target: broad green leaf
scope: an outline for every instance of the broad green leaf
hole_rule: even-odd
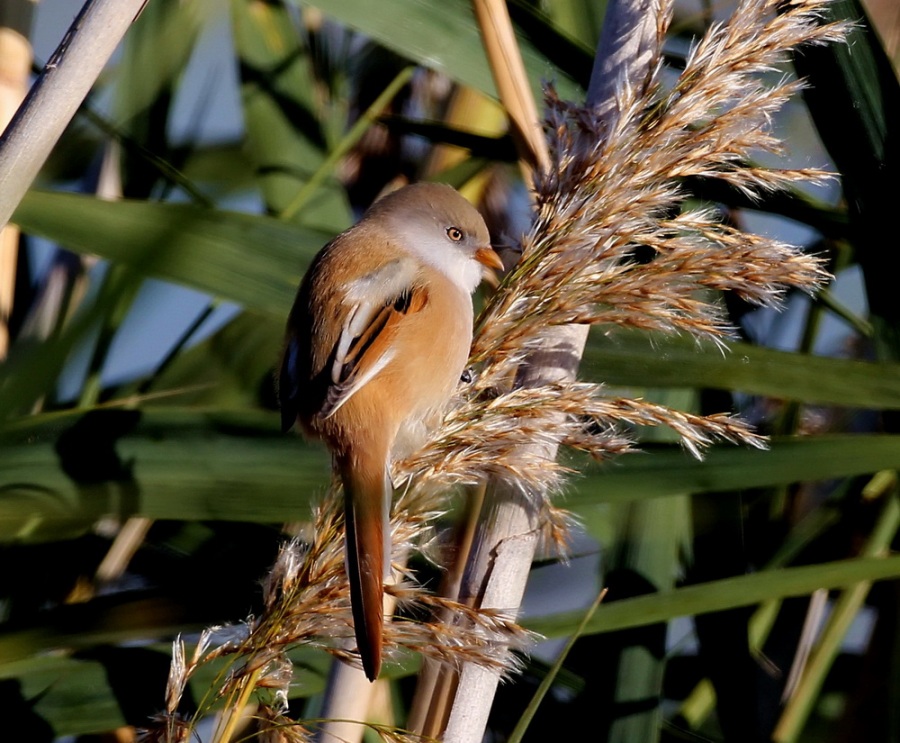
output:
[[[900,556],[882,558],[863,557],[761,572],[618,601],[610,595],[585,629],[583,634],[593,634],[649,625],[684,616],[691,616],[760,603],[769,599],[808,595],[818,589],[831,589],[848,587],[863,581],[893,580],[900,578]],[[547,637],[565,636],[579,626],[583,612],[567,612],[547,616],[529,618],[523,623],[530,629]]]
[[[182,520],[233,520],[274,523],[307,518],[312,500],[322,495],[329,482],[330,470],[325,448],[306,443],[297,436],[281,434],[277,413],[209,413],[186,411],[142,411],[101,408],[88,414],[72,413],[43,415],[6,428],[0,455],[0,541],[30,541],[69,537],[81,533],[103,514]]]
[[[19,684],[22,696],[29,704],[33,713],[39,716],[52,727],[55,736],[105,732],[126,725],[126,720],[109,682],[104,666],[96,661],[87,661],[61,657],[43,657],[37,656],[0,668],[0,675],[6,678],[13,679]]]
[[[170,366],[153,381],[149,389],[153,396],[153,405],[178,406],[201,406],[221,408],[258,407],[261,388],[273,377],[273,370],[278,361],[284,334],[284,320],[270,315],[244,311],[207,339],[180,353]],[[129,392],[123,392],[121,397],[127,397]]]
[[[581,367],[583,376],[617,386],[636,387],[706,387],[739,391],[785,399],[852,407],[900,409],[900,364],[869,362],[821,357],[780,351],[738,342],[727,343],[723,349],[709,343],[698,343],[686,338],[619,332],[607,335],[594,331],[587,346]]]
[[[575,480],[573,491],[566,496],[565,505],[575,511],[593,504],[690,493],[739,490],[805,481],[815,481],[874,472],[884,469],[900,468],[900,435],[862,435],[838,434],[812,437],[789,437],[772,439],[770,448],[766,451],[726,445],[712,447],[706,453],[703,461],[699,461],[679,447],[647,447],[641,452],[627,455],[605,465],[591,467],[583,477]]]
[[[456,81],[496,96],[494,83],[482,46],[479,32],[471,6],[466,0],[446,0],[436,3],[425,0],[385,0],[379,4],[377,13],[372,12],[371,5],[364,0],[316,0],[313,4],[330,16],[355,29],[410,60],[444,73]],[[520,32],[517,37],[523,59],[536,99],[541,101],[543,81],[553,82],[562,98],[581,100],[584,94],[572,77],[550,61],[538,48],[537,44]]]
[[[306,266],[315,253],[334,234],[322,229],[283,223],[273,218],[178,204],[120,201],[113,202],[72,194],[31,191],[24,197],[12,220],[26,232],[57,241],[68,248],[123,263],[142,273],[194,287],[220,298],[282,317],[286,315]]]
[[[204,146],[194,147],[183,157],[182,174],[192,182],[203,183],[204,190],[214,199],[240,191],[245,192],[255,184],[251,162],[241,142],[224,142]]]

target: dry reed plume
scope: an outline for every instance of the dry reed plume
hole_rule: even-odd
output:
[[[534,441],[563,445],[603,459],[629,450],[633,444],[622,430],[632,425],[664,425],[676,431],[693,454],[716,439],[760,447],[765,442],[734,416],[696,416],[636,399],[606,397],[600,385],[581,382],[519,389],[514,383],[520,364],[552,338],[554,327],[574,323],[637,328],[721,340],[731,332],[715,294],[728,290],[757,305],[776,306],[789,288],[812,292],[828,278],[819,260],[781,242],[724,226],[713,209],[680,210],[686,197],[680,182],[687,177],[717,178],[751,195],[823,178],[821,170],[764,169],[748,164],[756,151],[781,152],[781,144],[772,132],[772,116],[801,85],[788,79],[766,88],[759,78],[781,64],[794,46],[841,41],[844,28],[820,22],[828,0],[743,0],[728,23],[714,25],[695,46],[677,80],[667,86],[663,79],[662,46],[672,11],[672,0],[660,0],[657,49],[649,78],[638,83],[623,81],[617,92],[617,115],[601,127],[593,110],[548,97],[547,127],[552,157],[552,168],[536,178],[536,212],[532,227],[522,240],[522,260],[506,277],[478,320],[471,361],[477,373],[426,448],[395,467],[395,477],[408,483],[395,508],[393,525],[395,554],[417,547],[446,505],[440,493],[445,486],[499,477],[540,499],[559,491],[566,467],[540,458]],[[166,711],[150,740],[181,740],[192,721],[178,721],[176,709],[186,682],[200,664],[228,654],[236,666],[214,692],[229,705],[241,707],[255,686],[275,689],[273,705],[285,700],[292,673],[285,651],[299,644],[316,644],[353,661],[341,641],[353,635],[342,553],[340,499],[334,491],[317,510],[312,543],[287,543],[265,585],[265,611],[242,627],[239,638],[215,643],[216,632],[206,631],[190,662],[177,641]],[[509,617],[465,607],[427,594],[411,578],[389,589],[402,603],[460,619],[448,624],[400,619],[385,625],[386,648],[406,647],[447,662],[477,662],[510,669],[513,656],[505,649],[528,641]],[[303,740],[306,733],[271,710],[265,713],[285,740]],[[546,501],[550,521],[560,525],[559,513]]]
[[[536,218],[522,242],[522,257],[479,318],[471,362],[482,370],[429,446],[397,468],[412,480],[475,481],[485,473],[519,483],[536,493],[555,493],[563,470],[556,461],[533,460],[537,450],[524,446],[537,438],[587,451],[600,459],[625,451],[631,446],[615,424],[667,425],[675,430],[694,455],[716,438],[757,446],[764,444],[741,420],[724,416],[693,416],[637,400],[604,398],[600,386],[582,383],[525,389],[511,386],[522,361],[552,338],[553,327],[574,323],[635,328],[719,340],[732,334],[719,303],[710,296],[728,290],[757,305],[777,306],[789,287],[811,292],[828,279],[820,260],[776,240],[743,232],[722,223],[711,208],[678,212],[686,197],[680,182],[687,177],[717,178],[751,195],[828,177],[815,169],[767,169],[749,165],[753,152],[781,153],[781,143],[772,132],[772,116],[802,84],[786,80],[766,88],[759,78],[785,61],[788,51],[802,43],[828,43],[843,38],[841,26],[819,24],[827,0],[744,0],[728,23],[714,25],[694,48],[675,84],[663,85],[662,45],[672,9],[670,0],[662,0],[654,71],[642,85],[620,85],[613,124],[606,131],[590,108],[567,104],[548,94],[548,129],[553,167],[536,179]]]

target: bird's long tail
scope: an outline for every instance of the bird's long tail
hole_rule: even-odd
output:
[[[345,492],[346,551],[346,567],[349,581],[355,634],[363,668],[368,679],[374,681],[381,668],[384,612],[383,607],[383,586],[390,569],[390,548],[389,515],[392,489],[384,460],[367,466],[365,462],[355,461],[348,457],[339,463]]]

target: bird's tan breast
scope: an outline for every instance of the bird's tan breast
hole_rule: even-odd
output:
[[[425,302],[417,311],[408,313],[398,326],[391,344],[391,360],[334,415],[324,432],[336,439],[342,439],[342,431],[352,431],[364,436],[370,434],[380,439],[384,433],[393,443],[394,458],[411,453],[423,443],[428,431],[437,426],[448,401],[457,387],[467,359],[472,337],[472,304],[470,296],[437,271],[421,265],[417,284],[424,292]]]
[[[409,316],[396,342],[397,356],[385,370],[389,380],[399,386],[401,381],[408,395],[409,405],[414,408],[430,409],[443,404],[456,388],[467,359],[472,337],[472,302],[470,296],[433,269],[423,267],[422,272],[428,301],[420,311]]]

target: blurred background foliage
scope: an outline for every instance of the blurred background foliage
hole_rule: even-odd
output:
[[[259,603],[259,582],[286,531],[300,528],[330,475],[325,449],[279,433],[272,377],[285,317],[308,259],[389,185],[423,178],[449,181],[482,207],[498,246],[512,246],[526,221],[528,200],[469,5],[465,0],[320,0],[312,4],[271,0],[152,0],[18,209],[0,250],[0,313],[4,322],[0,371],[0,636],[0,738],[25,729],[29,741],[95,740],[112,730],[124,741],[162,705],[172,635],[245,618]],[[900,464],[900,317],[893,210],[900,196],[900,90],[896,76],[900,17],[892,0],[837,0],[835,13],[859,20],[848,46],[803,51],[793,65],[812,85],[775,123],[795,164],[828,164],[841,175],[834,188],[748,200],[699,182],[684,185],[735,224],[779,234],[827,257],[838,280],[814,302],[790,296],[784,314],[757,311],[724,297],[739,335],[726,351],[674,339],[594,331],[581,376],[702,413],[738,409],[773,439],[768,453],[716,446],[702,463],[692,459],[671,439],[640,432],[646,453],[600,465],[579,461],[565,502],[581,522],[569,567],[550,556],[535,567],[524,623],[552,638],[571,634],[601,584],[610,590],[525,736],[528,740],[583,729],[596,741],[884,741],[900,739],[900,558],[889,558],[900,522],[896,469]],[[582,99],[606,3],[586,0],[513,0],[509,6],[536,96],[550,80],[564,98]],[[0,66],[18,72],[1,99],[7,119],[28,82],[31,37],[45,24],[63,30],[75,10],[62,3],[9,0],[0,11]],[[551,643],[538,649],[522,677],[502,687],[490,724],[490,740],[506,739],[556,648]],[[693,38],[732,5],[679,2],[667,60],[677,70]],[[314,715],[328,660],[322,652],[298,652],[294,712]],[[411,693],[411,666],[397,669],[390,684],[398,723]]]

